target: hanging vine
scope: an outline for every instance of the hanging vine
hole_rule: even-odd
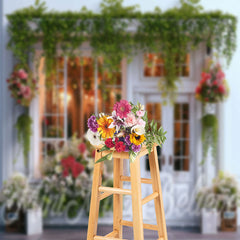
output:
[[[23,65],[27,65],[29,61],[28,56],[34,56],[34,44],[40,41],[42,44],[43,54],[46,58],[46,67],[48,74],[52,71],[58,47],[65,55],[74,55],[74,51],[77,51],[83,42],[88,41],[93,49],[94,56],[103,56],[105,64],[113,72],[118,70],[120,66],[120,61],[124,58],[131,59],[137,51],[150,52],[160,52],[165,62],[166,76],[161,79],[160,89],[165,97],[169,97],[173,100],[179,78],[179,68],[184,61],[186,55],[190,50],[195,48],[202,42],[206,42],[209,47],[213,47],[217,50],[219,54],[226,58],[229,63],[236,46],[236,17],[229,14],[224,14],[218,11],[214,12],[203,12],[202,8],[199,4],[199,0],[180,0],[180,6],[167,10],[169,11],[163,12],[158,8],[151,13],[141,13],[136,6],[126,7],[122,5],[123,0],[103,0],[100,13],[94,13],[84,8],[78,12],[51,12],[47,11],[45,4],[37,1],[34,6],[17,11],[12,14],[8,15],[10,39],[8,46],[13,52],[16,57]],[[135,27],[134,31],[128,28]]]

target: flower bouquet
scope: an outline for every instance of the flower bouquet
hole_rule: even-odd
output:
[[[16,99],[17,103],[23,106],[24,106],[28,107],[30,104],[32,100],[36,95],[38,89],[37,85],[37,81],[33,78],[23,69],[18,69],[20,70],[14,71],[11,75],[11,76],[7,81],[9,86],[8,87],[11,92],[11,96]]]
[[[100,152],[103,151],[110,150],[111,152],[97,161],[98,162],[112,159],[113,151],[122,152],[128,152],[129,154],[130,161],[134,161],[138,155],[143,145],[145,145],[150,153],[155,142],[156,143],[161,146],[164,142],[166,138],[165,136],[166,132],[164,132],[162,127],[158,128],[157,123],[153,121],[151,122],[148,121],[147,113],[144,109],[144,106],[139,103],[135,105],[132,103],[125,100],[121,100],[120,102],[116,102],[113,108],[113,111],[111,115],[107,115],[101,112],[99,115],[92,115],[88,120],[88,127],[87,138],[92,145],[100,147]]]
[[[195,91],[196,95],[196,99],[200,100],[201,102],[214,103],[221,101],[223,101],[228,96],[229,92],[228,86],[226,81],[224,72],[223,72],[220,64],[219,63],[215,64],[214,65],[212,61],[210,61],[206,69],[201,75],[201,79]]]
[[[93,160],[95,152],[92,146],[87,142],[82,139],[77,139],[75,136],[63,146],[56,150],[56,155],[45,160],[42,166],[42,171],[44,176],[40,190],[40,198],[43,205],[43,211],[44,217],[51,215],[56,215],[64,213],[69,218],[73,218],[77,217],[81,209],[88,211],[91,185],[91,177],[94,165]],[[112,186],[112,177],[107,174],[106,168],[103,175],[103,181],[108,187]],[[103,200],[104,207],[102,209],[103,212],[109,210],[111,208],[111,204],[104,204]],[[100,215],[104,215],[101,212]]]

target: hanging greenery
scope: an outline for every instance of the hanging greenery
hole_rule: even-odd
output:
[[[196,48],[200,43],[205,42],[208,47],[214,47],[220,55],[224,56],[229,62],[236,47],[236,17],[229,14],[224,14],[220,11],[212,12],[203,12],[202,8],[199,4],[199,0],[180,0],[180,6],[168,10],[164,13],[158,8],[151,13],[141,13],[136,6],[126,7],[122,5],[123,0],[103,0],[100,13],[94,13],[84,8],[78,12],[50,12],[46,10],[45,4],[36,1],[35,6],[16,11],[12,14],[8,15],[10,39],[8,46],[23,65],[27,65],[29,61],[28,56],[34,56],[34,44],[40,41],[42,44],[43,54],[46,58],[46,68],[48,73],[52,71],[55,58],[59,47],[63,54],[72,55],[77,51],[83,42],[88,41],[92,48],[95,56],[103,56],[105,64],[113,72],[119,69],[121,60],[125,57],[128,61],[135,55],[137,51],[148,52],[160,52],[165,62],[166,76],[161,79],[161,89],[163,96],[173,98],[177,87],[177,81],[179,81],[179,69],[189,51]],[[132,26],[136,30],[131,30]]]
[[[202,135],[203,153],[203,157],[202,164],[204,164],[208,153],[209,149],[211,149],[211,154],[214,162],[217,154],[218,133],[218,120],[215,114],[207,114],[203,116],[201,121],[202,123]]]
[[[20,145],[22,145],[23,150],[24,164],[27,169],[28,161],[28,154],[30,150],[30,141],[32,132],[31,128],[32,124],[32,119],[26,112],[18,117],[15,127],[16,127],[18,135],[18,141]]]

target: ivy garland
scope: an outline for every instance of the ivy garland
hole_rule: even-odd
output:
[[[83,42],[88,41],[93,49],[94,56],[103,56],[106,65],[113,72],[119,69],[120,63],[123,58],[130,60],[137,51],[150,52],[160,52],[165,62],[166,75],[161,82],[161,90],[164,96],[172,98],[177,86],[179,71],[178,67],[183,63],[186,55],[191,49],[195,49],[200,43],[205,42],[208,47],[213,47],[217,50],[219,54],[226,58],[229,63],[236,46],[236,27],[237,21],[235,16],[218,11],[214,12],[203,12],[202,8],[199,4],[199,0],[180,0],[180,7],[172,8],[163,13],[158,7],[151,13],[141,13],[136,6],[126,7],[122,5],[123,0],[104,0],[101,4],[101,12],[97,14],[90,11],[85,8],[78,12],[51,12],[47,11],[44,3],[41,3],[37,0],[34,6],[16,11],[12,14],[8,15],[9,25],[10,40],[8,45],[22,65],[27,65],[29,61],[29,56],[34,56],[34,45],[40,41],[42,42],[43,54],[46,58],[46,67],[48,74],[52,71],[55,58],[57,54],[57,49],[60,48],[64,54],[72,56],[79,48]],[[136,26],[136,31],[130,31],[129,26]]]

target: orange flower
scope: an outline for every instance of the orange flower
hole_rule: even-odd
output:
[[[106,138],[112,138],[114,134],[115,130],[115,126],[114,128],[109,128],[109,127],[113,121],[114,120],[106,117],[108,116],[102,116],[101,118],[97,120],[98,126],[99,124],[98,130],[101,135],[101,137],[105,139]]]

